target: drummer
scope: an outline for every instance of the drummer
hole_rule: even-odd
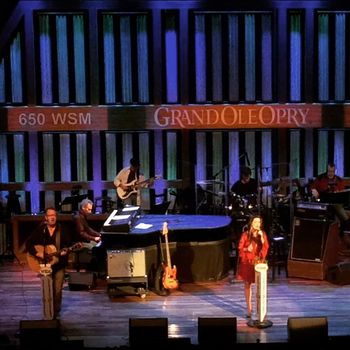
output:
[[[258,182],[253,178],[251,176],[252,173],[250,168],[246,166],[245,166],[241,168],[240,173],[240,179],[233,184],[231,188],[231,192],[238,196],[245,197],[245,196],[256,195],[258,194]]]

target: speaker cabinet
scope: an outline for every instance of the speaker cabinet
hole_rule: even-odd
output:
[[[294,217],[293,234],[291,248],[291,258],[294,259],[312,261],[321,261],[324,255],[325,243],[326,243],[329,225],[329,221],[325,220],[319,220],[304,218]]]
[[[206,346],[206,345],[219,346],[228,346],[236,343],[237,339],[237,319],[234,317],[229,317],[219,318],[215,317],[211,318],[199,317],[198,320],[198,344]]]
[[[334,265],[338,262],[339,240],[339,231],[338,224],[327,220],[323,220],[295,217],[293,231],[291,246],[288,262],[288,277],[297,277],[324,280],[329,267]]]
[[[328,322],[326,317],[296,317],[294,318],[288,318],[287,327],[288,325],[288,342],[308,343],[324,343],[328,341]]]
[[[21,320],[20,323],[20,347],[24,349],[43,349],[49,347],[53,348],[57,347],[60,343],[60,324],[58,320]]]
[[[131,347],[138,346],[141,348],[141,346],[145,347],[145,345],[153,345],[166,344],[168,340],[168,318],[129,318],[129,343]]]
[[[68,285],[70,290],[72,290],[93,289],[95,287],[96,283],[96,277],[94,273],[92,272],[70,272],[68,276]]]
[[[107,266],[108,276],[112,278],[119,277],[137,277],[146,276],[145,253],[144,249],[131,249],[129,250],[107,250]]]

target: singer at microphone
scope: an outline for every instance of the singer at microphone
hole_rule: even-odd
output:
[[[45,295],[44,308],[44,315],[45,319],[53,319],[58,317],[60,312],[62,300],[62,293],[65,277],[65,273],[69,260],[69,252],[74,249],[75,238],[69,229],[58,222],[57,210],[53,207],[49,207],[45,209],[45,218],[29,236],[25,242],[25,246],[27,254],[27,261],[30,268],[37,274],[43,271],[45,272],[46,281],[43,285],[43,295]],[[51,288],[52,292],[52,299],[48,297]]]
[[[250,319],[252,312],[252,290],[251,286],[255,283],[255,263],[258,261],[264,260],[267,256],[269,245],[268,239],[266,233],[263,228],[263,221],[261,216],[255,214],[251,219],[246,230],[242,234],[238,245],[239,257],[240,261],[237,272],[237,280],[244,280],[244,292],[247,308],[246,317]]]

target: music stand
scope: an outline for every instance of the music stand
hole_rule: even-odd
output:
[[[70,213],[73,211],[74,211],[78,210],[78,205],[82,200],[87,198],[88,196],[88,194],[83,194],[81,195],[75,195],[66,197],[60,204],[62,214],[63,213]],[[67,209],[68,209],[70,205],[70,210],[69,210],[63,210],[62,206],[67,206]]]

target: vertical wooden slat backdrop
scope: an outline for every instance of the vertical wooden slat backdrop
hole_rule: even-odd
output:
[[[27,1],[19,8],[22,13],[2,47],[0,61],[0,105],[38,105],[95,104],[102,105],[186,103],[272,103],[305,102],[305,95],[314,102],[348,102],[350,94],[347,84],[350,52],[346,36],[349,11],[319,10],[305,11],[290,2],[276,11],[270,10],[248,11],[232,3],[232,11],[227,8],[210,11],[199,6],[196,10],[187,8],[188,16],[180,15],[186,11],[185,3],[162,9],[147,7],[147,11],[138,12],[131,8],[128,12],[120,11],[117,2],[114,9],[97,9],[95,2],[87,2],[92,10],[87,12],[82,8],[65,13],[65,9],[45,12],[45,3]],[[101,181],[111,181],[122,166],[127,166],[132,156],[139,156],[146,178],[158,173],[170,180],[189,176],[193,170],[193,182],[210,179],[221,169],[227,168],[230,185],[239,178],[239,167],[248,163],[246,153],[255,176],[267,182],[274,177],[288,174],[292,177],[312,178],[325,170],[328,161],[335,161],[339,175],[348,177],[350,173],[348,164],[350,140],[346,137],[347,130],[318,129],[286,130],[280,133],[269,130],[226,130],[165,131],[131,130],[124,132],[116,130],[57,132],[1,133],[0,138],[1,182],[26,182],[26,191],[19,191],[22,211],[37,212],[71,194],[71,191],[38,193],[40,182],[64,181],[90,181],[92,188],[90,193],[94,198],[103,195]],[[180,42],[185,37],[178,24],[185,22],[189,29],[187,43]],[[303,81],[311,68],[317,73],[315,82]],[[311,21],[314,25],[315,34],[312,39],[305,31]],[[185,90],[188,96],[183,96],[183,81],[188,82]],[[115,199],[115,191],[111,189],[106,192]],[[306,45],[305,37],[312,41],[311,45]],[[314,66],[310,67],[305,64],[313,60]],[[1,197],[6,198],[7,192],[2,190]],[[100,79],[102,84],[90,86]],[[19,25],[24,18],[26,25]],[[37,91],[29,91],[33,85]],[[217,177],[222,181],[223,173]],[[42,6],[37,12],[35,6]]]

